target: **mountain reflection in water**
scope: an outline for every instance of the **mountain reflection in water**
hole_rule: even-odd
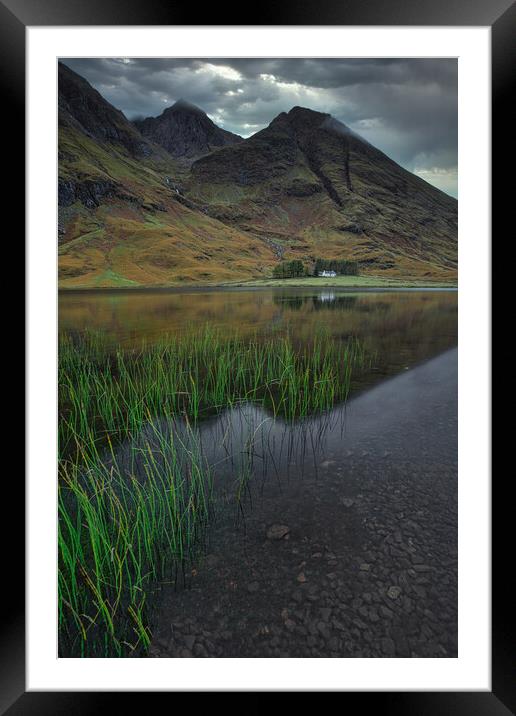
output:
[[[323,330],[337,340],[359,339],[369,354],[377,357],[368,374],[354,375],[352,391],[374,384],[382,378],[399,372],[457,345],[457,291],[411,291],[351,292],[323,289],[267,289],[263,290],[171,291],[62,292],[59,297],[59,327],[61,332],[78,333],[87,330],[99,331],[114,346],[138,346],[143,339],[149,344],[170,334],[176,335],[210,327],[229,335],[290,335],[293,341],[300,345],[310,340],[316,331]]]

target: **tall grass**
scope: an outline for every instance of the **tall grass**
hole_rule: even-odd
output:
[[[109,350],[99,334],[87,334],[76,340],[65,334],[60,341],[59,380],[61,412],[59,430],[59,442],[62,455],[74,447],[77,435],[88,443],[91,436],[123,436],[139,429],[148,419],[149,414],[157,416],[183,414],[195,421],[218,410],[246,401],[258,402],[276,415],[292,419],[330,408],[336,401],[346,399],[349,389],[352,369],[363,366],[367,359],[361,346],[355,339],[341,344],[320,333],[311,343],[297,346],[287,337],[261,339],[225,338],[220,334],[207,329],[201,333],[161,340],[151,345],[125,351],[120,348]]]
[[[155,586],[181,568],[199,540],[210,515],[213,477],[201,449],[195,423],[213,413],[249,400],[261,404],[274,415],[293,420],[328,408],[348,395],[352,370],[368,362],[359,342],[337,343],[321,333],[308,345],[297,346],[287,337],[256,338],[226,337],[208,329],[200,333],[167,339],[135,349],[110,348],[99,334],[62,335],[59,353],[59,604],[60,651],[64,656],[120,656],[145,650],[150,643],[149,608]],[[176,416],[182,416],[187,432],[172,431],[164,426]],[[121,461],[117,444],[127,444],[130,456]],[[248,475],[240,482],[244,490]]]

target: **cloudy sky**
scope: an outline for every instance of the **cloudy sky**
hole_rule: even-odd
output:
[[[267,126],[276,115],[298,105],[331,114],[409,170],[448,193],[457,196],[457,62],[453,59],[226,59],[219,58],[200,59],[83,58],[62,60],[70,67],[85,78],[111,103],[131,119],[157,115],[180,98],[198,105],[221,127],[246,137]]]

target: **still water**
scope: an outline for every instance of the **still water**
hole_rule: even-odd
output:
[[[453,291],[437,291],[347,292],[335,290],[270,289],[266,290],[197,291],[185,292],[148,291],[86,292],[61,293],[59,297],[59,331],[75,333],[87,330],[100,331],[108,342],[124,346],[139,345],[144,338],[149,343],[170,334],[180,334],[208,326],[230,334],[289,334],[296,343],[308,341],[316,331],[324,330],[340,341],[355,336],[375,359],[367,375],[355,376],[353,389],[374,383],[385,376],[395,374],[455,346],[457,342],[457,293]]]
[[[457,653],[457,297],[456,291],[413,291],[351,292],[332,290],[263,290],[61,293],[59,299],[59,330],[73,335],[89,330],[101,333],[107,345],[130,347],[211,327],[226,335],[290,336],[294,345],[308,343],[316,332],[323,330],[339,342],[357,338],[372,359],[352,379],[350,400],[324,413],[289,422],[273,417],[258,404],[230,406],[193,427],[182,417],[160,416],[160,434],[180,439],[188,453],[198,446],[213,478],[216,502],[220,508],[208,535],[204,555],[197,557],[187,581],[188,589],[165,588],[151,625],[154,638],[150,654],[162,657],[208,656],[225,657],[455,657]],[[154,427],[145,425],[132,441],[116,446],[116,461],[123,469],[144,479],[148,450],[159,461],[161,449],[153,443]],[[267,538],[267,529],[274,523],[288,527],[288,538],[276,543]]]
[[[220,480],[231,498],[226,512],[219,515],[209,537],[208,555],[197,560],[186,590],[166,589],[154,625],[153,656],[192,657],[191,644],[195,644],[193,656],[245,657],[457,657],[457,351],[453,348],[413,368],[387,379],[323,416],[315,416],[294,425],[272,420],[259,408],[232,409],[201,426],[199,432],[220,487]],[[276,524],[289,528],[288,536],[276,543],[267,538],[269,526]]]

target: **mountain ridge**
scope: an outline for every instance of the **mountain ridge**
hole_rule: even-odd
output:
[[[130,287],[143,285],[164,286],[183,282],[245,280],[267,271],[274,258],[274,252],[261,240],[229,227],[195,208],[179,189],[184,170],[164,149],[142,137],[118,110],[108,103],[82,78],[66,68],[59,67],[59,78],[65,80],[62,86],[58,135],[58,226],[59,286],[63,288]]]
[[[122,146],[134,156],[148,156],[153,153],[153,149],[148,142],[133,126],[120,111],[107,102],[98,91],[93,88],[87,81],[63,63],[58,62],[58,121],[59,127],[69,127],[84,132],[87,136],[102,141],[109,141]]]
[[[66,287],[136,285],[176,285],[186,282],[218,282],[270,276],[277,260],[297,258],[312,266],[316,257],[358,260],[362,272],[384,276],[455,280],[457,273],[457,201],[406,170],[331,115],[297,106],[276,116],[266,127],[245,140],[220,128],[201,109],[182,99],[161,113],[145,134],[140,131],[141,121],[130,122],[79,75],[59,63],[59,201],[60,285]],[[163,145],[172,140],[172,153]]]
[[[431,272],[430,264],[435,264],[444,272],[456,270],[457,201],[401,167],[379,150],[329,115],[297,106],[287,113],[281,113],[265,128],[242,143],[203,157],[192,164],[188,187],[189,193],[208,206],[209,214],[249,232],[272,232],[285,243],[285,255],[310,260],[330,249],[332,256],[339,250],[341,258],[358,260],[363,266],[372,265],[382,271],[394,268],[398,259],[418,273],[428,264],[425,272]]]

